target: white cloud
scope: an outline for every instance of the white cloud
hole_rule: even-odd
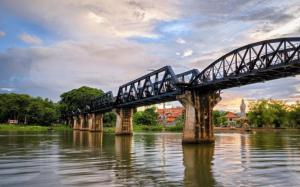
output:
[[[16,89],[12,88],[0,88],[1,91],[10,92],[14,91]]]
[[[30,44],[37,45],[41,45],[43,42],[41,39],[36,36],[27,34],[25,33],[21,33],[23,34],[19,35],[19,38],[24,42]]]
[[[89,12],[88,15],[89,18],[97,23],[103,23],[107,20],[106,19],[100,16],[99,16],[93,12]]]
[[[154,3],[152,0],[146,0],[141,2],[137,1],[127,1],[111,0],[107,1],[87,0],[68,1],[54,0],[48,1],[26,0],[22,1],[14,0],[3,0],[1,5],[16,14],[43,26],[54,32],[59,33],[65,37],[73,39],[95,40],[95,37],[100,41],[109,37],[119,37],[123,38],[134,37],[157,37],[157,34],[153,34],[154,24],[160,21],[168,21],[173,20],[179,17],[179,8],[176,1],[172,0],[159,1]],[[22,11],[19,11],[21,7]]]
[[[185,44],[186,42],[184,39],[180,38],[179,37],[176,41],[176,43],[181,44]]]
[[[279,25],[275,25],[271,28],[275,27],[269,31],[261,31],[255,32],[250,36],[253,38],[260,40],[268,39],[273,38],[292,35],[298,34],[299,36],[300,28],[300,17],[296,17],[298,18],[293,19],[286,23]]]
[[[5,32],[1,31],[0,32],[0,38],[5,36],[7,34]]]
[[[193,55],[194,51],[190,49],[185,49],[187,50],[184,50],[181,56],[182,58],[189,57],[189,56]]]

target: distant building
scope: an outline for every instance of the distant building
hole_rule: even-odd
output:
[[[227,125],[236,125],[237,121],[240,117],[236,114],[232,112],[227,112],[227,114],[225,116]]]
[[[18,124],[18,120],[13,120],[9,119],[8,122],[10,124]]]
[[[246,105],[244,101],[244,99],[242,99],[240,107],[240,113],[227,112],[225,116],[226,120],[226,124],[232,126],[236,126],[237,124],[242,122],[243,124],[246,120],[247,122],[246,111]]]
[[[157,113],[159,114],[159,120],[163,121],[165,118],[167,123],[172,123],[176,120],[175,119],[183,115],[184,111],[184,108],[182,107],[177,107],[173,108],[169,108],[161,109],[157,109]]]

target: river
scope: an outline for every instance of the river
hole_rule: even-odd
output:
[[[0,133],[0,186],[23,186],[28,187],[39,186],[43,187],[54,186],[171,186],[290,186],[300,186],[300,133],[295,131],[248,133],[250,134],[228,133],[222,133],[216,134],[216,141],[214,145],[181,145],[181,133],[136,133],[132,136],[123,137],[112,134],[93,133],[76,131],[57,133],[28,133],[14,132]]]

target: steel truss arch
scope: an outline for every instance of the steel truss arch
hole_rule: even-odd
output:
[[[218,59],[211,64],[197,75],[191,83],[191,89],[200,88],[204,90],[213,90],[224,89],[243,85],[265,81],[284,77],[296,75],[300,73],[300,37],[296,37],[292,38],[282,38],[262,41],[244,46],[234,50]]]

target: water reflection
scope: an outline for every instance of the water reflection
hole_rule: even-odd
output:
[[[102,147],[103,139],[103,133],[97,132],[98,133],[93,132],[81,131],[73,131],[73,141],[72,141],[74,146],[84,147],[95,148],[100,148]]]
[[[115,157],[116,163],[114,167],[113,168],[115,172],[115,176],[117,180],[117,183],[122,183],[128,185],[133,184],[132,182],[132,178],[134,178],[134,168],[132,165],[131,149],[132,143],[132,136],[115,136]]]
[[[185,168],[184,173],[184,182],[185,186],[199,186],[201,183],[201,186],[213,186],[214,184],[214,180],[211,167],[211,163],[214,155],[214,145],[205,145],[201,146],[197,145],[184,145],[183,148],[183,163]]]
[[[136,134],[132,136],[116,136],[112,134],[93,133],[85,131],[76,131],[61,133],[18,133],[0,133],[0,186],[104,186],[284,186],[297,186],[300,182],[300,133],[281,132],[244,134],[216,134],[216,145],[181,145],[181,134],[166,133],[150,134]]]

